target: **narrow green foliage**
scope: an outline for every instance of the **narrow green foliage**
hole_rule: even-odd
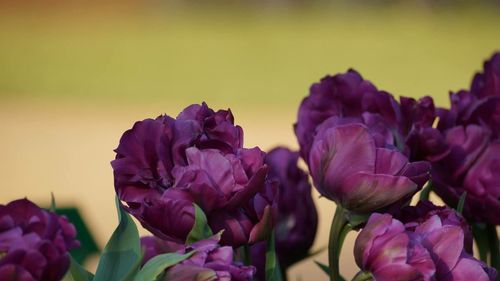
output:
[[[429,200],[430,193],[432,190],[432,183],[430,180],[425,186],[420,193],[420,195],[419,200],[421,201],[425,200]]]
[[[52,212],[56,212],[56,204],[55,197],[52,191],[51,194],[51,205],[49,210]]]
[[[275,251],[275,237],[274,230],[269,237],[267,243],[266,259],[265,270],[266,281],[282,281],[281,270],[280,270],[278,258]]]
[[[194,251],[183,255],[176,253],[168,253],[156,256],[147,262],[138,273],[135,277],[133,281],[153,281],[157,280],[159,276],[161,276],[166,269],[192,256],[195,252]]]
[[[142,259],[139,236],[137,228],[130,216],[122,209],[120,201],[116,198],[116,205],[118,212],[119,224],[113,233],[110,239],[104,249],[99,262],[93,281],[107,281],[111,280],[116,281],[127,281],[134,277],[138,270]]]
[[[459,200],[459,201],[457,205],[456,211],[461,214],[462,214],[464,207],[467,194],[467,193],[465,190],[460,197]]]
[[[195,221],[193,227],[188,235],[186,239],[186,244],[188,245],[207,238],[213,235],[213,233],[208,224],[206,216],[201,208],[197,205],[193,203],[195,210]]]
[[[94,277],[94,275],[83,268],[76,260],[71,257],[71,262],[69,272],[72,279],[69,280],[80,281],[92,281]]]

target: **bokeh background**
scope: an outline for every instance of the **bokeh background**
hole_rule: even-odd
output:
[[[468,86],[474,72],[481,68],[483,60],[500,48],[500,3],[496,1],[319,1],[296,0],[172,1],[57,1],[0,1],[0,203],[27,196],[41,205],[49,205],[50,191],[54,193],[59,206],[78,206],[99,246],[103,246],[116,225],[112,171],[109,163],[122,132],[131,127],[135,121],[165,113],[174,116],[188,104],[205,101],[213,108],[231,108],[238,124],[244,128],[246,145],[269,149],[277,144],[298,148],[292,128],[300,101],[308,92],[308,86],[327,74],[333,74],[355,68],[379,87],[394,94],[416,97],[431,94],[439,106],[448,106],[448,92]],[[335,206],[315,193],[321,222],[314,249],[327,246],[328,230]],[[291,269],[290,280],[327,280],[310,259]],[[350,234],[342,255],[342,274],[351,277],[357,270],[351,253],[354,235]],[[326,251],[312,258],[326,263]],[[95,258],[87,262],[86,267],[95,268]]]

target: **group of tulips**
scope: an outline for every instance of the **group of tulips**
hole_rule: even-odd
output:
[[[473,77],[470,88],[449,94],[450,108],[436,108],[431,97],[413,98],[400,97],[399,102],[389,93],[378,89],[355,70],[333,76],[327,76],[311,86],[309,95],[300,104],[294,129],[300,149],[296,152],[281,146],[266,152],[257,147],[244,147],[242,127],[235,125],[231,110],[213,110],[206,103],[189,105],[174,118],[166,115],[137,122],[122,135],[112,163],[119,224],[103,251],[96,272],[91,274],[72,259],[69,250],[79,246],[75,228],[65,217],[39,207],[25,198],[0,206],[0,280],[19,281],[101,281],[200,281],[204,280],[273,281],[287,280],[287,271],[294,263],[314,255],[311,249],[317,231],[318,217],[311,191],[313,185],[321,196],[320,200],[331,200],[336,206],[328,243],[328,261],[315,260],[318,266],[332,281],[345,280],[341,275],[339,257],[344,239],[351,230],[357,232],[353,253],[359,271],[352,280],[400,281],[421,280],[429,281],[496,280],[500,262],[499,244],[496,227],[500,222],[500,53],[496,53],[484,63],[484,69]],[[130,214],[152,235],[140,238],[136,227]],[[430,192],[437,194],[447,206],[437,206],[428,200]],[[308,173],[301,168],[300,160],[308,166]]]

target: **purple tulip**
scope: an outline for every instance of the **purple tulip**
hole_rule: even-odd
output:
[[[343,118],[354,118],[363,123],[362,116],[364,113],[377,116],[378,122],[382,123],[386,128],[390,128],[392,139],[399,139],[398,124],[401,115],[399,106],[394,98],[388,93],[383,91],[379,91],[372,83],[366,80],[357,72],[352,69],[345,73],[332,76],[326,76],[318,83],[312,85],[310,89],[310,94],[302,102],[299,109],[297,122],[294,126],[296,135],[300,146],[300,151],[301,155],[305,160],[309,159],[309,155],[318,126],[326,120],[332,117]]]
[[[80,245],[76,238],[76,229],[65,217],[43,210],[27,199],[20,199],[5,205],[0,205],[0,280],[41,281],[58,281],[62,279],[69,268],[70,260],[69,250]]]
[[[237,150],[243,147],[243,131],[241,127],[234,124],[234,118],[230,110],[219,110],[216,112],[211,109],[203,101],[202,105],[194,104],[187,107],[177,116],[175,124],[175,131],[176,135],[174,153],[174,158],[184,159],[184,150],[189,147],[195,146],[201,149],[207,148],[216,149],[224,153],[231,153],[235,154]]]
[[[293,152],[286,148],[279,147],[272,150],[267,154],[266,162],[269,166],[269,177],[277,179],[280,184],[278,206],[278,217],[275,228],[276,230],[276,247],[280,261],[283,266],[289,266],[298,258],[302,258],[312,246],[316,234],[318,222],[317,212],[311,194],[312,188],[308,180],[308,174],[298,167],[298,152]]]
[[[312,147],[309,160],[309,168],[317,190],[324,196],[336,202],[348,210],[355,213],[368,213],[396,203],[401,200],[408,201],[414,193],[418,191],[429,178],[429,164],[425,162],[418,162],[410,163],[405,155],[394,149],[378,147],[376,139],[363,124],[355,123],[334,126],[324,131],[317,136]]]
[[[267,179],[267,167],[264,163],[265,153],[258,148],[249,149],[243,148],[243,133],[240,127],[234,125],[234,119],[230,111],[222,110],[215,112],[204,103],[200,105],[192,105],[183,110],[176,119],[165,116],[138,122],[129,130],[124,133],[116,150],[117,156],[112,163],[115,179],[115,189],[120,199],[127,203],[127,210],[138,219],[145,228],[161,238],[184,242],[194,222],[194,202],[202,208],[213,231],[225,230],[221,242],[225,245],[238,246],[259,241],[267,235],[271,228],[277,211],[275,199],[278,187]]]
[[[400,97],[400,105],[402,117],[402,121],[400,125],[405,135],[411,130],[413,126],[417,125],[421,127],[431,127],[436,119],[435,106],[432,97],[426,96],[416,101],[415,99],[407,97]]]
[[[225,280],[246,281],[252,280],[255,273],[255,268],[251,266],[244,266],[241,264],[233,261],[233,251],[232,247],[226,246],[222,247],[218,245],[220,235],[215,235],[207,239],[199,241],[189,246],[185,246],[174,242],[169,242],[153,237],[145,237],[141,238],[141,244],[146,253],[143,259],[144,264],[150,259],[159,254],[175,252],[181,254],[196,251],[193,255],[187,259],[167,269],[164,280],[175,281],[207,280],[221,281]]]
[[[494,53],[490,60],[489,60],[484,63],[484,73],[477,73],[472,81],[471,90],[472,93],[479,98],[482,98],[490,96],[496,96],[500,95],[500,53]]]
[[[432,175],[434,190],[449,206],[456,206],[459,198],[463,193],[467,191],[467,198],[464,211],[466,217],[477,222],[485,222],[497,225],[500,224],[500,217],[496,214],[500,213],[500,173],[496,167],[500,162],[500,53],[496,53],[489,61],[485,62],[483,73],[476,74],[472,83],[470,90],[464,90],[450,94],[451,109],[437,109],[436,113],[439,117],[439,123],[436,129],[427,126],[415,129],[408,138],[407,144],[412,151],[412,159],[425,159],[432,162]]]
[[[466,280],[495,280],[496,271],[473,257],[464,250],[464,233],[462,227],[452,224],[446,224],[438,214],[430,215],[425,219],[405,224],[387,214],[383,215],[374,213],[370,217],[365,227],[356,238],[354,253],[357,265],[365,272],[370,272],[377,281],[394,280],[443,280],[447,281]]]
[[[269,177],[279,181],[279,189],[278,212],[275,229],[276,249],[281,267],[286,268],[305,257],[313,244],[317,229],[318,220],[317,213],[311,194],[312,188],[309,183],[307,173],[298,167],[298,162],[299,154],[283,147],[277,147],[270,151],[266,157],[266,162],[269,167]],[[266,243],[262,242],[251,247],[252,259],[252,263],[257,267],[258,280],[264,280],[264,274]]]
[[[472,254],[473,240],[471,229],[464,217],[452,209],[442,206],[436,206],[430,201],[419,201],[416,206],[407,206],[403,208],[397,218],[404,223],[407,229],[411,229],[421,224],[432,217],[437,216],[441,221],[441,225],[448,225],[457,226],[461,228],[464,235],[464,249],[470,254]]]

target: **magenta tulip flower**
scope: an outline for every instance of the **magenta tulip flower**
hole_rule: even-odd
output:
[[[196,251],[193,255],[187,259],[167,269],[163,280],[174,281],[189,281],[196,280],[205,281],[224,281],[228,280],[243,281],[252,281],[256,269],[252,266],[245,266],[233,260],[233,248],[228,246],[221,247],[218,243],[220,238],[219,234],[211,237],[188,246],[169,241],[161,240],[155,237],[145,237],[141,238],[141,244],[146,254],[143,259],[143,264],[158,254],[171,253],[175,252],[181,254]]]
[[[357,71],[351,69],[345,73],[332,76],[326,76],[318,83],[313,84],[310,89],[310,94],[302,102],[299,109],[297,122],[294,126],[296,135],[299,143],[301,156],[307,161],[315,136],[318,131],[318,126],[328,119],[333,117],[342,118],[351,118],[361,123],[370,122],[376,119],[378,124],[385,128],[389,128],[391,134],[388,141],[395,145],[402,140],[399,130],[399,121],[401,113],[397,102],[388,92],[380,91],[369,81],[365,80]]]
[[[278,212],[275,229],[276,249],[281,268],[284,270],[307,256],[309,250],[312,246],[316,234],[318,222],[317,211],[311,195],[312,188],[308,180],[308,174],[298,166],[299,154],[283,147],[277,147],[268,152],[265,161],[269,168],[269,177],[275,179],[279,182],[279,189]],[[261,242],[251,247],[252,263],[257,269],[257,274],[258,280],[264,280],[265,272],[265,264],[266,242]]]
[[[221,241],[224,245],[239,246],[259,241],[265,238],[272,228],[277,211],[277,185],[267,179],[267,166],[264,162],[265,154],[258,147],[250,149],[243,148],[243,130],[234,124],[234,119],[230,111],[222,110],[215,112],[204,103],[200,105],[192,105],[183,110],[175,120],[167,115],[138,122],[129,130],[124,133],[116,150],[116,158],[112,163],[115,179],[115,189],[120,199],[126,203],[126,209],[141,222],[144,227],[159,237],[183,243],[194,223],[194,203],[201,207],[208,218],[208,222],[214,233],[225,229]]]
[[[475,258],[464,249],[464,234],[462,226],[447,222],[438,214],[427,214],[424,218],[420,218],[416,221],[404,224],[400,221],[392,218],[390,214],[385,215],[374,213],[370,217],[365,227],[356,238],[354,253],[357,265],[365,272],[372,275],[375,280],[380,281],[398,280],[402,281],[411,280],[442,280],[449,281],[465,280],[494,281],[496,276],[496,271]]]
[[[70,259],[69,250],[80,245],[76,238],[76,231],[74,226],[64,217],[42,209],[27,199],[20,199],[5,205],[0,205],[0,280],[39,281],[58,281],[62,279],[70,267]]]
[[[500,217],[496,214],[500,213],[500,173],[497,168],[500,161],[500,53],[496,53],[490,60],[485,62],[483,72],[476,74],[469,90],[464,90],[450,94],[451,109],[437,109],[436,113],[440,119],[437,129],[428,126],[424,126],[414,131],[406,144],[412,149],[412,159],[425,159],[432,162],[432,179],[435,192],[450,206],[456,206],[459,198],[466,191],[467,197],[464,213],[470,220],[477,222],[484,222],[496,225],[500,225]]]
[[[429,178],[429,164],[425,162],[418,162],[410,163],[405,155],[394,149],[378,147],[376,140],[364,124],[350,124],[334,126],[317,136],[312,147],[309,162],[309,168],[317,190],[324,196],[336,202],[348,210],[355,213],[369,213],[397,202],[404,199],[409,199]]]

